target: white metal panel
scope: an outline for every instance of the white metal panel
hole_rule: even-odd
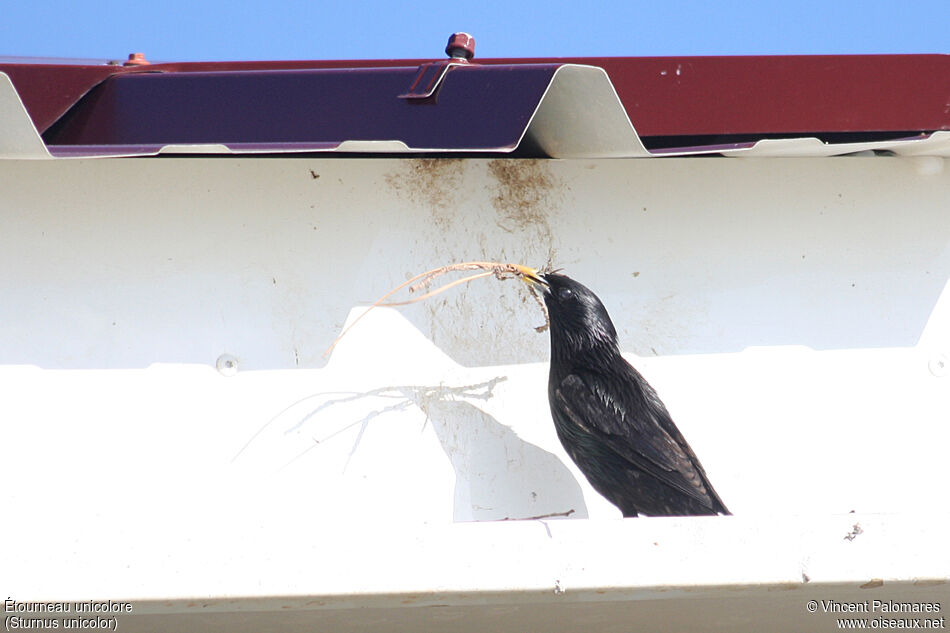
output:
[[[830,602],[937,602],[945,610],[950,594],[946,585],[933,583],[950,563],[931,526],[946,520],[946,514],[919,514],[914,517],[850,515],[832,517],[708,518],[601,521],[502,522],[471,524],[401,526],[382,518],[359,525],[287,521],[287,509],[252,507],[210,495],[202,513],[188,513],[159,540],[116,542],[116,531],[79,529],[76,537],[49,541],[33,554],[27,573],[19,572],[13,599],[22,602],[27,596],[54,595],[60,600],[89,600],[88,596],[132,601],[132,613],[117,615],[119,630],[291,631],[300,629],[346,631],[438,630],[442,631],[525,630],[580,631],[678,630],[799,632],[837,630],[836,618],[863,614],[833,613]],[[236,548],[229,535],[209,528],[223,519],[246,539]],[[77,560],[75,548],[110,553]],[[880,608],[866,617],[889,617]],[[820,601],[811,613],[810,601]],[[946,617],[944,610],[930,616]]]
[[[19,159],[38,158],[51,158],[45,146],[26,110],[8,75],[0,71],[0,158],[15,158]]]
[[[813,577],[828,597],[848,596],[875,578],[889,578],[881,597],[933,596],[950,571],[939,545],[943,520],[926,514],[942,507],[950,400],[950,289],[950,180],[940,158],[848,157],[831,159],[598,161],[188,158],[0,162],[0,419],[5,543],[0,588],[19,601],[74,596],[168,600],[171,612],[185,611],[191,597],[262,599],[253,609],[278,610],[273,596],[360,597],[350,605],[394,609],[353,618],[365,628],[423,616],[387,601],[386,595],[448,592],[458,618],[496,619],[508,607],[520,622],[546,622],[531,597],[556,580],[589,588],[564,612],[593,617],[585,604],[604,590],[616,600],[603,618],[667,617],[672,609],[630,610],[631,590],[746,585],[741,601],[765,600],[801,614],[799,602],[759,588]],[[541,264],[548,258],[599,293],[614,318],[626,354],[655,385],[736,518],[614,521],[620,512],[594,493],[558,445],[546,406],[547,338],[532,331],[541,314],[519,283],[484,280],[407,309],[377,309],[347,335],[326,362],[320,354],[365,304],[415,273],[449,262],[486,259]],[[851,521],[881,526],[860,555],[779,554],[816,529],[836,553]],[[559,558],[536,542],[549,538],[539,522],[519,527],[483,521],[570,512],[570,543]],[[639,557],[651,542],[678,544],[644,563],[616,556],[620,542]],[[345,611],[313,613],[305,600],[292,608],[291,622],[327,622]],[[900,565],[868,566],[910,539],[913,549]],[[687,609],[689,620],[723,595],[713,590]],[[492,565],[458,564],[467,547]],[[704,543],[710,566],[691,564]],[[846,516],[850,512],[897,514],[879,519]],[[741,618],[732,630],[762,630]],[[794,529],[775,537],[794,514]],[[385,557],[403,546],[405,559]]]
[[[720,151],[725,156],[761,156],[782,157],[805,156],[809,157],[836,156],[861,152],[891,152],[904,156],[916,156],[945,157],[950,155],[950,132],[937,131],[925,136],[907,139],[832,144],[824,142],[817,138],[808,137],[789,139],[764,139],[757,142],[751,147]]]

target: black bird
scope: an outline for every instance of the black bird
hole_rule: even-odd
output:
[[[541,288],[550,319],[551,356],[548,392],[550,408],[558,436],[566,451],[596,490],[619,508],[626,518],[640,514],[660,516],[729,514],[695,454],[673,422],[664,404],[642,375],[621,356],[613,323],[599,298],[584,285],[562,274],[544,273],[524,266],[521,278]]]

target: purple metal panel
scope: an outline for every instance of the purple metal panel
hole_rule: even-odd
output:
[[[312,144],[334,145],[346,141],[400,140],[411,148],[440,148],[486,150],[515,148],[558,66],[529,64],[513,66],[455,66],[448,72],[435,96],[424,100],[400,99],[417,74],[416,68],[155,73],[126,73],[109,78],[43,136],[52,150],[65,145],[110,145],[227,144]]]

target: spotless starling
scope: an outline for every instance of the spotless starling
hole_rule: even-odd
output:
[[[603,304],[591,290],[568,276],[522,267],[522,279],[540,288],[549,314],[551,350],[548,399],[557,434],[566,451],[596,490],[619,508],[626,518],[640,514],[657,516],[730,514],[710,482],[702,466],[655,391],[637,370],[624,360],[618,346],[616,330]]]

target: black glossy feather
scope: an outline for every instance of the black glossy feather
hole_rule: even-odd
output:
[[[614,327],[605,308],[593,292],[566,276],[552,273],[540,276],[546,283],[544,299],[550,315],[551,359],[548,396],[553,419],[561,443],[595,489],[620,508],[624,516],[649,515],[694,515],[728,513],[695,454],[673,422],[666,408],[651,386],[620,354]]]

